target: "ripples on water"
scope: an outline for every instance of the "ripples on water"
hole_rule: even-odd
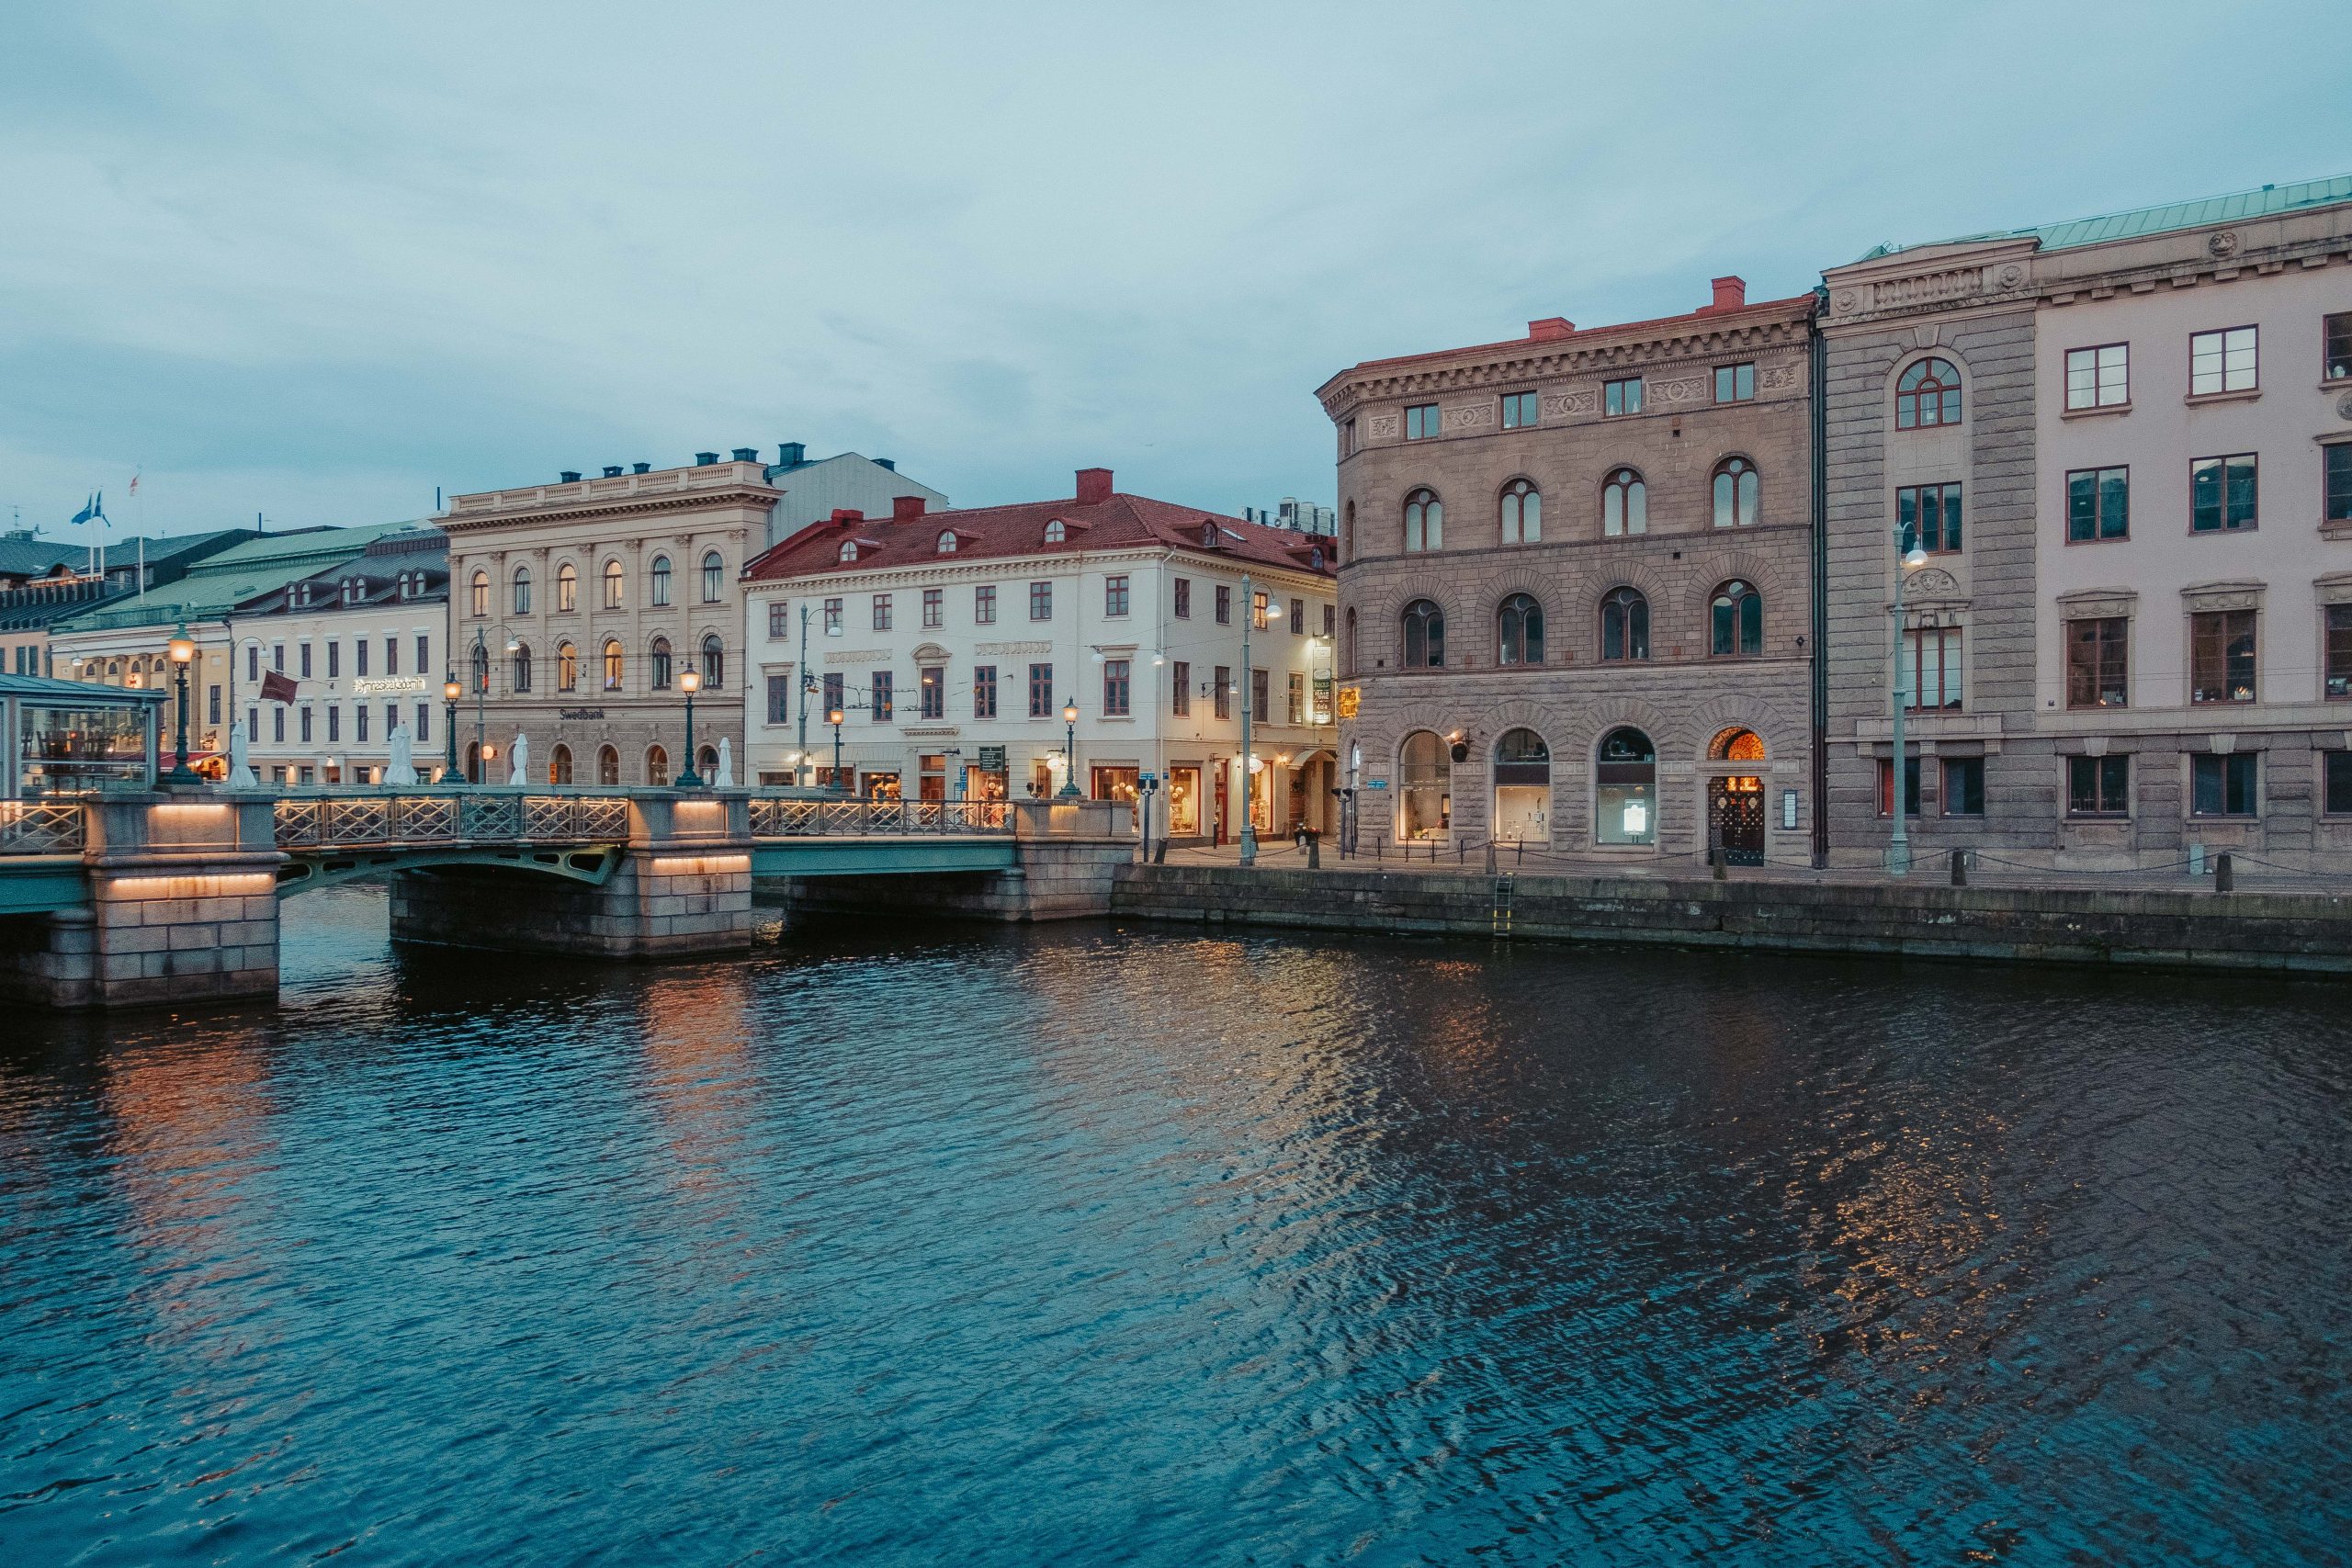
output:
[[[952,1564],[2333,1562],[2349,1532],[2347,992],[2343,987],[1164,931],[840,929],[797,936],[750,964],[628,970],[387,950],[380,895],[347,889],[292,905],[282,1008],[180,1019],[11,1020],[0,1056],[0,1556],[14,1564],[286,1562]]]

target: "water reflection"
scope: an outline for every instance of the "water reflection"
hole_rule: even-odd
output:
[[[2330,1561],[2347,1527],[2344,1201],[2352,1158],[2341,989],[1389,942],[829,927],[741,964],[633,970],[387,950],[372,895],[308,895],[279,1010],[36,1027],[0,1055],[0,1537],[28,1560],[123,1563],[351,1553],[354,1561],[1311,1563]]]

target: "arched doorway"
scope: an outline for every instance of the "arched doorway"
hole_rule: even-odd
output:
[[[1541,736],[1522,727],[1507,731],[1497,743],[1493,767],[1494,806],[1492,839],[1499,842],[1549,842],[1550,763],[1548,746]]]
[[[479,743],[469,741],[466,744],[463,755],[463,771],[465,778],[469,782],[478,784],[482,782],[481,762]]]
[[[550,750],[548,782],[553,786],[571,786],[574,782],[574,767],[572,755],[569,746],[559,743]]]
[[[1761,865],[1765,857],[1764,790],[1760,773],[1710,770],[1708,816],[1710,845],[1720,847],[1727,864]],[[1710,745],[1710,763],[1762,764],[1768,754],[1761,738],[1750,729],[1736,728],[1721,731]]]
[[[1407,735],[1400,749],[1397,784],[1397,837],[1406,841],[1443,837],[1450,825],[1450,759],[1448,744],[1433,731],[1419,730]]]
[[[665,749],[658,743],[648,748],[645,763],[647,784],[653,786],[665,786],[670,783],[668,757]]]
[[[600,786],[617,786],[620,782],[620,768],[618,753],[616,748],[608,744],[600,748],[597,761],[597,781]]]
[[[704,746],[698,749],[696,769],[707,784],[715,782],[718,765],[718,753],[714,746]]]
[[[1605,845],[1654,845],[1657,839],[1656,750],[1649,738],[1637,728],[1623,728],[1605,735],[1596,754],[1596,841]]]

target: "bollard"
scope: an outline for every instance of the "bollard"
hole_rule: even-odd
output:
[[[1153,864],[1164,865],[1169,847],[1169,839],[1163,835],[1158,841]]]
[[[1489,874],[1493,874],[1498,871],[1496,845],[1490,838],[1486,843],[1484,871]]]
[[[1728,869],[1727,856],[1720,846],[1710,844],[1707,854],[1713,880],[1726,881]]]
[[[1952,886],[1967,886],[1965,852],[1955,848],[1951,853],[1950,882]]]
[[[1320,864],[1319,851],[1319,835],[1309,835],[1306,839],[1307,869],[1319,869]]]
[[[2215,891],[2219,893],[2228,893],[2233,891],[2233,856],[2228,852],[2222,852],[2213,858]]]

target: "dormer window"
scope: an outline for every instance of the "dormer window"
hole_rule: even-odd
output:
[[[857,546],[854,540],[842,542],[838,553],[838,559],[842,562],[854,562],[857,558]]]
[[[1044,543],[1051,545],[1065,543],[1067,531],[1064,522],[1059,519],[1048,520],[1044,531]]]
[[[1319,571],[1325,568],[1325,555],[1321,545],[1316,545],[1309,549],[1309,564],[1312,569]]]
[[[940,555],[955,554],[958,547],[956,536],[951,529],[941,533],[938,536],[935,552]]]
[[[1204,521],[1201,541],[1204,547],[1215,548],[1219,545],[1219,530],[1215,521]]]

